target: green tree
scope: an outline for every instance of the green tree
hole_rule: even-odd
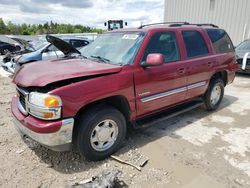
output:
[[[7,32],[7,28],[2,18],[0,18],[0,34],[6,34]]]
[[[6,26],[2,18],[0,18],[0,34],[12,34],[16,35],[20,34],[25,35],[46,34],[55,34],[76,33],[93,32],[102,33],[103,31],[104,30],[93,28],[92,28],[78,24],[77,25],[65,24],[60,24],[52,22],[52,21],[41,24],[35,25],[37,24],[13,24],[12,22],[8,22]]]

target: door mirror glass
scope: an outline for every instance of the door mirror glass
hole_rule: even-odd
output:
[[[164,64],[164,56],[162,54],[158,53],[151,53],[150,55],[149,53],[146,59],[146,62],[144,62],[141,64],[143,67],[154,66],[158,66]]]

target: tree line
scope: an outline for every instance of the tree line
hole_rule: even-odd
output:
[[[75,33],[87,33],[92,32],[97,33],[101,33],[104,31],[101,29],[92,28],[90,27],[81,25],[77,24],[78,25],[66,24],[60,24],[51,22],[47,22],[43,24],[15,24],[9,21],[6,25],[2,18],[0,18],[0,34],[4,34],[21,35],[32,35],[51,34],[56,34]]]

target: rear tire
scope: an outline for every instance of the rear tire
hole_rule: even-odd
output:
[[[126,121],[122,113],[116,109],[112,107],[106,106],[100,106],[91,109],[84,113],[80,115],[76,125],[77,127],[75,135],[77,135],[76,141],[76,145],[81,155],[85,157],[87,160],[94,161],[102,160],[108,157],[119,149],[125,139],[126,133]]]
[[[208,88],[203,98],[204,102],[204,106],[206,110],[210,111],[215,110],[218,108],[224,95],[224,82],[219,78],[211,80]]]

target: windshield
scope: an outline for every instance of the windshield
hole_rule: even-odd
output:
[[[250,40],[246,41],[245,41],[240,44],[237,48],[237,50],[250,50]]]
[[[87,58],[92,58],[100,60],[106,63],[118,65],[123,65],[130,64],[133,60],[137,52],[144,37],[145,33],[139,32],[117,32],[113,33],[107,33],[100,36],[93,42],[80,50],[81,54]]]

